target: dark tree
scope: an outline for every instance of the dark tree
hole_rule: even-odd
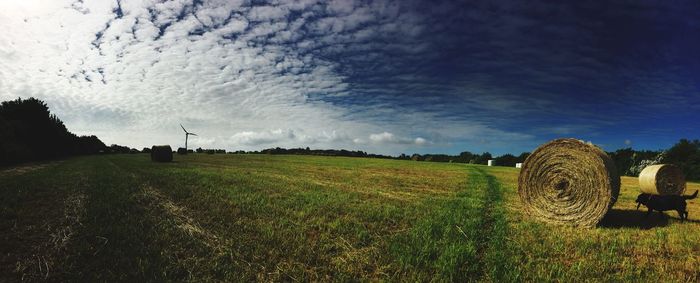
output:
[[[0,143],[0,164],[9,164],[27,161],[50,159],[80,154],[92,154],[104,151],[106,147],[96,136],[85,136],[79,137],[68,131],[62,121],[50,112],[48,107],[44,102],[34,98],[24,99],[18,98],[17,100],[1,102],[0,107]]]
[[[505,154],[495,158],[497,166],[501,166],[514,167],[515,163],[519,162],[517,157],[511,154]]]
[[[527,158],[528,156],[529,158],[530,152],[524,152],[520,154],[517,158],[517,162],[519,163],[523,163]]]
[[[634,159],[635,155],[635,151],[630,148],[620,149],[614,152],[607,153],[614,162],[616,166],[619,175],[625,175],[628,171],[630,167],[634,165],[635,161]]]
[[[680,166],[686,176],[687,179],[692,180],[700,180],[700,141],[696,140],[691,141],[686,139],[682,139],[667,151],[664,163],[672,163]]]
[[[480,155],[476,155],[474,159],[473,158],[475,164],[487,164],[487,162],[489,159],[493,159],[492,155],[488,152],[484,152],[484,153]]]
[[[463,151],[465,152],[461,152],[456,159],[457,162],[464,163],[469,163],[474,159],[475,155],[472,153],[468,151]]]

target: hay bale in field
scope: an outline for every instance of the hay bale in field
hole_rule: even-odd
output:
[[[515,168],[522,168],[522,164],[524,163],[516,163],[515,166]]]
[[[171,162],[173,159],[173,153],[171,147],[168,145],[162,145],[158,146],[154,145],[151,149],[151,159],[152,161],[161,162]]]
[[[682,195],[686,188],[686,183],[684,175],[682,171],[678,166],[671,164],[659,164],[645,167],[641,172],[639,176],[639,181],[640,191],[643,193],[658,195]]]
[[[597,147],[575,139],[557,139],[544,144],[537,148],[525,161],[520,172],[518,192],[526,213],[550,223],[589,227],[596,225],[614,204],[618,196],[620,187],[620,178],[617,172],[613,161],[607,154]]]
[[[495,166],[495,160],[488,160],[487,162],[487,166]]]
[[[184,148],[180,147],[179,149],[178,147],[177,153],[181,155],[185,155],[189,152]]]

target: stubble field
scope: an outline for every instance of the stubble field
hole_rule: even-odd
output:
[[[547,225],[524,216],[517,192],[518,169],[472,165],[338,157],[193,154],[175,157],[174,163],[152,163],[145,154],[82,157],[56,162],[0,170],[0,281],[39,280],[86,281],[341,281],[356,280],[423,281],[650,281],[700,281],[700,206],[697,199],[689,201],[690,220],[682,223],[675,212],[645,218],[645,210],[636,211],[637,179],[623,176],[620,200],[597,228],[587,229]],[[700,184],[689,183],[688,194],[700,188]]]

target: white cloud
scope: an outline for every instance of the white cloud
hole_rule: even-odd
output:
[[[246,131],[237,133],[231,136],[231,143],[239,145],[262,145],[289,140],[293,140],[297,137],[292,130],[288,130],[284,131],[281,128],[276,130],[258,132]]]
[[[242,148],[255,149],[261,146],[266,147],[278,146],[281,144],[291,147],[305,147],[311,145],[347,143],[351,140],[346,134],[334,131],[330,132],[324,132],[308,134],[306,130],[279,129],[274,130],[244,131],[233,134],[226,143],[229,146],[235,148]]]
[[[372,143],[379,144],[393,144],[414,145],[421,146],[429,144],[430,142],[424,138],[420,137],[412,138],[398,137],[392,133],[388,132],[384,132],[376,134],[370,134],[369,139]],[[357,143],[361,143],[363,140],[360,139]]]
[[[396,140],[395,136],[391,133],[387,132],[382,132],[384,133],[375,134],[371,134],[370,133],[369,138],[372,142],[379,143],[386,143],[395,142]]]
[[[352,12],[354,8],[354,1],[340,0],[333,0],[328,3],[327,6],[328,11],[332,13],[343,14],[348,14]]]
[[[334,1],[326,4],[315,1],[297,1],[262,7],[247,7],[244,1],[205,1],[201,7],[191,7],[191,1],[121,1],[123,14],[119,19],[114,12],[116,1],[35,1],[0,1],[0,87],[0,101],[31,96],[45,100],[70,129],[78,134],[97,134],[106,144],[117,143],[139,148],[162,143],[184,146],[180,123],[200,136],[190,140],[190,147],[206,146],[231,150],[302,146],[357,149],[395,154],[414,146],[445,146],[448,139],[460,139],[481,129],[489,136],[519,138],[523,137],[463,121],[434,122],[442,119],[428,112],[412,111],[407,115],[400,109],[378,105],[374,107],[357,107],[327,102],[313,96],[344,97],[353,96],[352,86],[339,70],[342,65],[312,51],[356,50],[370,56],[365,48],[399,48],[389,45],[369,44],[366,42],[391,30],[409,29],[408,37],[420,34],[420,27],[388,26],[385,22],[400,18],[397,4],[364,3],[353,1]],[[297,11],[304,16],[291,20],[290,11]],[[331,11],[333,15],[324,15],[323,10]]]
[[[283,9],[279,7],[275,6],[259,6],[251,8],[248,14],[249,19],[256,21],[264,21],[280,19],[286,16],[287,12]]]

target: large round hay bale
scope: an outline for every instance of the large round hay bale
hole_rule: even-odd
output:
[[[671,164],[659,164],[645,167],[639,175],[639,184],[641,192],[656,195],[682,195],[686,188],[686,183],[684,175],[682,171],[678,166]]]
[[[537,148],[524,162],[519,177],[519,195],[527,214],[550,223],[590,227],[596,225],[613,205],[618,197],[620,186],[620,178],[616,170],[614,163],[608,155],[597,147],[575,139],[555,139]]]
[[[180,147],[179,149],[178,147],[177,153],[181,155],[186,155],[188,153],[187,150],[187,149]]]
[[[154,145],[151,149],[151,159],[152,161],[161,162],[171,162],[173,159],[173,153],[171,147],[168,145],[159,145],[161,146]]]

